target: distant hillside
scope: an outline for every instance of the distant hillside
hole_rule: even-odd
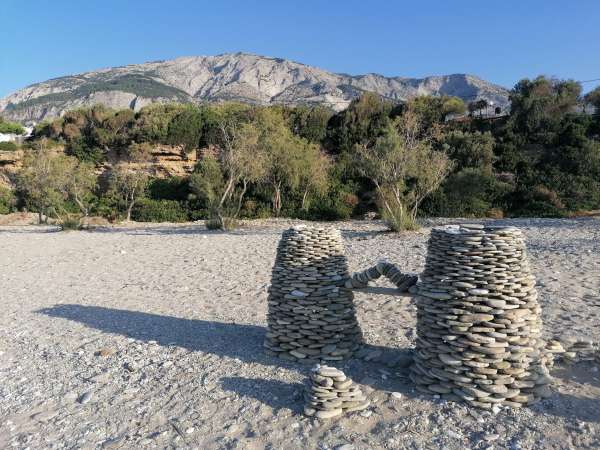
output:
[[[288,60],[241,53],[212,56],[197,56],[111,68],[52,79],[26,87],[0,100],[0,114],[8,119],[28,124],[59,116],[68,109],[102,103],[110,107],[138,109],[152,102],[215,102],[231,100],[256,104],[315,104],[326,105],[336,110],[343,110],[352,99],[367,91],[372,91],[388,99],[402,101],[420,94],[459,96],[466,101],[485,99],[505,108],[508,104],[508,93],[506,89],[471,75],[461,74],[428,77],[420,79],[397,77],[386,77],[376,74],[354,76],[334,73]]]

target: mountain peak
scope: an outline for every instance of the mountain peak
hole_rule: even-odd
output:
[[[453,74],[420,78],[388,77],[375,73],[352,75],[335,73],[289,60],[243,52],[207,56],[185,56],[170,60],[155,61],[110,68],[56,78],[28,86],[0,100],[0,114],[11,120],[29,124],[59,116],[68,109],[102,103],[109,107],[138,109],[152,102],[210,102],[237,101],[255,104],[324,105],[336,110],[344,109],[352,100],[367,91],[375,92],[385,98],[402,101],[418,95],[454,95],[469,101],[480,97],[503,107],[508,105],[508,90],[468,74]]]

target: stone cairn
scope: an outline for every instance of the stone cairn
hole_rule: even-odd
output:
[[[376,265],[361,272],[354,273],[351,278],[347,280],[345,286],[348,288],[354,288],[354,289],[366,287],[370,281],[378,279],[382,275],[389,279],[397,287],[400,292],[407,292],[411,287],[417,283],[418,279],[418,274],[403,273],[394,265],[386,261],[379,261]]]
[[[323,419],[336,417],[345,412],[358,411],[363,410],[369,406],[370,402],[357,385],[340,370],[335,368],[317,364],[312,370],[304,395],[305,402],[304,413],[308,416],[312,416]]]
[[[600,363],[600,347],[594,344],[591,340],[583,339],[557,337],[547,342],[544,355],[547,361],[547,367],[552,367],[556,361],[569,365],[585,361],[588,361]]]
[[[421,276],[421,283],[415,286],[417,306],[417,336],[415,362],[411,369],[411,378],[421,392],[438,395],[449,400],[463,400],[474,406],[490,409],[496,403],[517,407],[533,403],[547,394],[551,379],[544,363],[545,345],[540,338],[541,328],[540,307],[537,301],[534,278],[530,272],[522,233],[514,227],[485,227],[481,225],[462,225],[433,228],[429,242],[425,269]]]
[[[357,321],[352,290],[345,287],[344,283],[349,277],[348,269],[340,232],[331,228],[318,228],[298,226],[284,231],[278,246],[276,259],[272,274],[272,281],[268,298],[268,330],[264,343],[267,354],[285,359],[311,364],[321,361],[333,361],[348,358],[359,348],[362,341],[362,334]]]

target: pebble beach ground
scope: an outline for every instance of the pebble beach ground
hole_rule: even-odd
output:
[[[297,222],[281,220],[254,223],[233,232],[208,231],[201,225],[138,224],[59,233],[52,227],[0,226],[0,449],[141,449],[146,448],[257,449],[595,449],[600,448],[600,366],[591,361],[553,367],[554,395],[529,408],[485,411],[420,395],[409,381],[407,368],[415,338],[415,307],[408,295],[398,295],[385,279],[355,293],[358,317],[367,345],[360,358],[335,364],[356,382],[372,402],[368,409],[328,421],[303,416],[303,385],[310,368],[265,355],[262,347],[266,324],[267,290],[280,232]],[[600,219],[514,219],[495,222],[517,226],[524,230],[542,305],[545,337],[575,337],[600,342]],[[368,268],[383,256],[404,271],[421,272],[431,225],[457,221],[437,219],[427,222],[420,232],[388,234],[381,223],[352,221],[329,224],[341,229],[351,272]]]

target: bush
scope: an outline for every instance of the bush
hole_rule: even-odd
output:
[[[67,231],[78,230],[82,228],[81,223],[81,221],[79,217],[67,216],[67,217],[59,221],[59,224],[62,231]]]
[[[391,213],[384,208],[381,208],[382,214],[382,218],[390,230],[396,232],[405,231],[409,231],[418,230],[419,226],[417,222],[413,220],[409,214],[398,212],[400,211],[394,211]]]
[[[145,198],[138,201],[134,206],[132,213],[132,219],[141,222],[184,222],[188,220],[188,215],[186,209],[182,207],[179,202],[172,200],[159,200],[149,199]]]
[[[149,198],[156,200],[169,200],[186,201],[190,193],[188,179],[180,177],[171,177],[164,179],[154,179],[150,181],[148,189]]]
[[[10,189],[0,186],[0,214],[7,214],[11,212],[15,204],[15,200],[13,192]]]
[[[19,148],[18,147],[14,142],[0,142],[0,151],[15,151]]]
[[[234,218],[226,217],[221,218],[215,217],[206,220],[205,225],[209,230],[224,230],[229,231],[234,229],[239,226],[239,222]]]

